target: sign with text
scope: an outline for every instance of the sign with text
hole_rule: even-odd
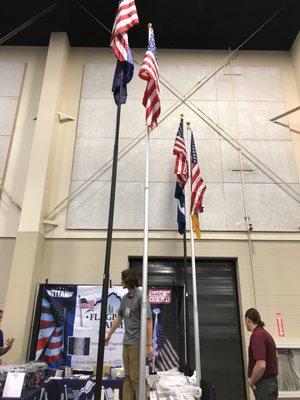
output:
[[[283,318],[281,313],[276,313],[276,317],[277,325],[278,335],[279,337],[283,337],[285,336],[284,331],[283,322]]]
[[[148,295],[150,304],[171,304],[172,296],[172,290],[170,289],[156,289],[158,290],[153,289],[149,289],[148,291]]]
[[[25,376],[25,372],[8,372],[5,384],[3,393],[3,397],[13,398],[17,398],[21,396],[24,380]]]

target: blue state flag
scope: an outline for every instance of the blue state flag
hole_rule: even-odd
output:
[[[114,98],[116,104],[125,104],[127,99],[127,83],[129,83],[133,77],[134,69],[133,59],[132,58],[130,48],[129,50],[130,56],[128,57],[129,61],[122,61],[117,60],[113,81],[112,89]],[[121,99],[120,96],[120,88],[122,84]]]
[[[185,204],[185,195],[183,190],[179,183],[177,181],[175,191],[175,198],[178,200],[177,205],[177,215],[178,231],[181,235],[185,233],[186,227]]]

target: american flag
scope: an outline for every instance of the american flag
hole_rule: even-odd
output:
[[[146,109],[146,123],[149,131],[153,129],[153,127],[157,125],[157,119],[159,116],[161,111],[159,95],[159,73],[157,61],[157,55],[153,28],[149,26],[149,32],[148,47],[144,57],[143,63],[139,73],[139,77],[147,82],[147,84],[143,99],[143,104]]]
[[[162,326],[156,316],[153,335],[155,366],[158,370],[162,371],[166,371],[174,368],[179,367],[179,357],[171,343],[166,336],[166,335]]]
[[[64,307],[56,300],[50,297],[45,290],[43,295],[42,304],[42,311],[40,321],[40,328],[38,337],[35,360],[45,361],[50,367],[59,368],[62,360],[63,346],[63,331],[65,312]]]
[[[197,238],[200,238],[200,230],[199,226],[198,213],[202,213],[204,209],[202,203],[204,194],[206,190],[206,186],[201,176],[200,168],[198,164],[198,160],[196,150],[193,134],[191,131],[191,200],[190,213],[192,216],[192,221],[193,229],[196,233]]]
[[[187,155],[183,131],[183,118],[181,118],[179,126],[175,140],[173,151],[173,155],[177,156],[176,157],[175,161],[174,172],[181,187],[184,188],[185,185],[188,179],[188,178]]]
[[[191,215],[201,213],[204,211],[202,203],[203,198],[206,188],[206,186],[201,176],[200,168],[198,164],[198,161],[193,134],[191,132]]]
[[[87,300],[86,298],[82,298],[81,297],[80,302],[81,309],[86,309],[88,311],[92,311],[94,310],[94,306],[95,306],[94,300]]]
[[[110,46],[111,46],[117,58],[117,62],[113,82],[112,90],[116,104],[125,104],[127,97],[127,84],[132,80],[134,68],[133,61],[130,46],[129,48],[128,36],[127,32],[130,28],[139,23],[137,12],[134,0],[120,0],[113,28]],[[122,85],[122,93],[120,98],[120,88]]]

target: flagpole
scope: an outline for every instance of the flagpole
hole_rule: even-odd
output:
[[[143,268],[142,285],[142,293],[141,316],[141,334],[140,347],[139,380],[139,395],[138,400],[144,400],[146,387],[145,383],[146,361],[146,350],[147,328],[147,302],[148,270],[148,243],[149,221],[149,169],[150,149],[150,145],[149,128],[146,137],[146,154],[145,177],[145,199],[144,228]]]
[[[101,311],[98,346],[96,382],[95,387],[95,400],[101,400],[102,379],[105,344],[106,322],[107,312],[108,294],[110,278],[110,267],[111,249],[113,228],[114,210],[115,201],[116,183],[117,171],[118,155],[119,133],[120,127],[122,87],[123,87],[123,71],[121,71],[120,86],[117,111],[116,124],[116,129],[114,147],[111,184],[110,201],[108,223],[106,244],[105,263],[104,268],[102,290]]]
[[[198,312],[197,289],[197,284],[196,271],[195,258],[194,237],[194,233],[192,227],[192,220],[190,210],[189,213],[190,232],[191,248],[192,275],[193,297],[193,310],[194,330],[195,352],[196,376],[197,387],[198,385],[200,388],[201,374],[200,351],[200,345],[199,322]],[[190,124],[191,123],[187,122],[188,153],[188,167],[189,181],[187,186],[188,190],[188,195],[189,203],[188,205],[188,211],[190,207],[191,191],[191,154],[191,133]]]
[[[189,302],[190,304],[189,297],[188,272],[187,261],[187,247],[186,224],[185,226],[183,236],[183,243],[184,265],[184,271],[185,291],[184,296],[185,318],[185,356],[186,368],[187,366],[190,370],[190,348],[188,339],[189,337]],[[187,221],[186,209],[186,200],[184,206],[185,221]],[[181,114],[180,116],[183,121],[184,115],[185,114]]]

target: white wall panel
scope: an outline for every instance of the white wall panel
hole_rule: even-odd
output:
[[[289,231],[298,231],[300,226],[300,219],[299,204],[294,200],[283,190],[277,184],[247,184],[246,189],[253,229],[261,231],[268,230]],[[296,188],[300,194],[300,188],[297,184]]]
[[[4,179],[4,173],[13,132],[14,123],[16,116],[17,107],[19,99],[25,66],[25,63],[13,62],[1,62],[0,65],[0,178]]]
[[[224,140],[191,109],[188,103],[182,104],[165,119],[165,114],[174,107],[179,99],[162,87],[162,113],[159,126],[151,133],[150,170],[150,229],[176,229],[176,203],[174,199],[175,180],[173,173],[174,158],[172,152],[180,115],[184,114],[185,121],[190,121],[195,138],[202,175],[207,185],[204,201],[205,211],[201,216],[201,225],[203,230],[244,230],[244,210],[240,171],[239,159],[237,150]],[[295,184],[299,183],[289,129],[272,123],[270,119],[286,109],[283,99],[279,69],[267,67],[234,67],[234,77],[237,105],[237,117],[241,144],[288,182]],[[116,109],[110,89],[114,70],[113,64],[105,62],[101,64],[86,64],[84,71],[75,150],[71,191],[112,159],[114,142]],[[119,229],[143,229],[144,211],[145,141],[142,140],[120,159],[118,165],[118,176],[114,228]],[[70,202],[67,220],[67,229],[106,229],[107,222],[111,172],[110,167],[106,172],[98,174],[93,182]],[[237,136],[229,69],[225,68],[192,96],[192,104],[199,108],[236,138]],[[277,223],[280,230],[296,229],[295,221],[284,223],[278,213],[272,214],[272,223],[265,217],[261,223],[256,222],[260,215],[257,210],[264,207],[264,201],[255,211],[255,205],[266,189],[266,198],[269,202],[270,192],[283,191],[248,160],[242,158],[244,168],[254,170],[244,174],[245,182],[253,183],[253,190],[247,190],[251,221],[253,216],[257,229],[276,230]],[[136,75],[128,87],[128,103],[122,107],[119,152],[145,130],[144,119],[144,109],[140,103],[145,85]],[[199,66],[194,59],[190,64],[183,61],[174,65],[162,57],[160,71],[164,78],[182,93],[187,92],[209,72],[212,68]],[[291,203],[290,209],[300,211],[299,205],[283,192],[277,199],[283,209]]]

